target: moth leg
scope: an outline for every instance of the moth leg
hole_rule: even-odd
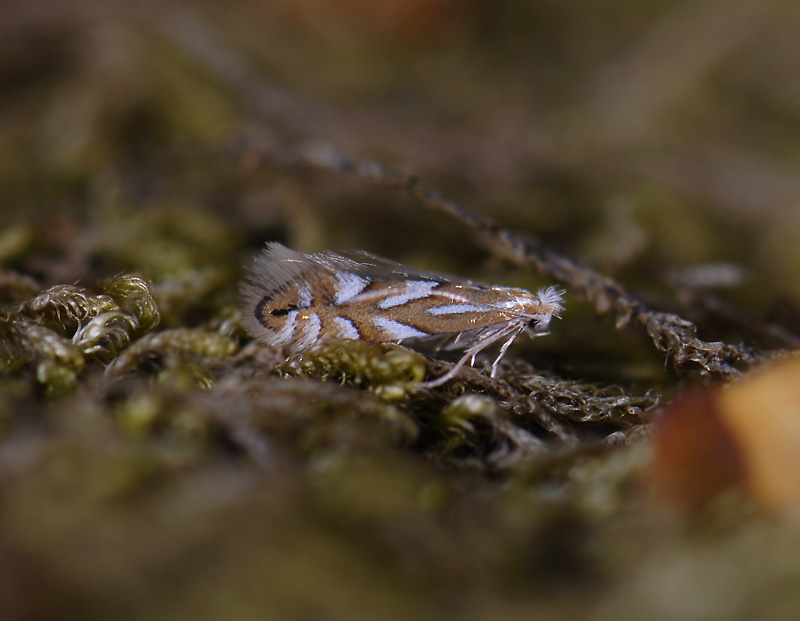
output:
[[[504,329],[499,338],[496,333],[487,338],[477,343],[467,350],[466,352],[450,370],[440,377],[428,382],[424,382],[419,385],[423,388],[432,388],[440,386],[444,384],[456,376],[460,370],[468,360],[474,360],[478,353],[506,334]]]
[[[488,334],[482,335],[479,341],[469,348],[454,366],[448,372],[436,379],[426,382],[421,383],[419,387],[426,388],[434,388],[442,385],[457,375],[460,370],[468,360],[474,361],[475,357],[483,350],[497,342],[510,334],[512,335],[510,339],[503,344],[500,355],[493,366],[491,378],[494,378],[497,364],[507,349],[520,333],[520,328],[512,324],[504,327]]]
[[[441,376],[433,380],[427,382],[423,382],[418,385],[422,388],[434,388],[442,385],[453,379],[464,365],[467,360],[473,355],[468,353],[460,359],[451,369]]]
[[[500,361],[503,357],[510,346],[516,339],[521,332],[517,331],[511,335],[511,336],[502,346],[497,357],[492,365],[491,377],[494,379],[497,375],[497,369]]]

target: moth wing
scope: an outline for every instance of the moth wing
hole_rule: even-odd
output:
[[[276,242],[269,242],[262,253],[255,258],[246,272],[242,288],[242,294],[249,294],[252,289],[256,289],[261,295],[274,293],[289,283],[297,281],[313,262],[308,255],[290,249]]]
[[[390,277],[405,280],[420,280],[440,283],[444,282],[462,284],[480,288],[488,288],[488,286],[465,278],[449,274],[436,273],[411,267],[389,259],[361,250],[351,250],[339,254],[331,252],[324,252],[313,255],[334,269],[348,271],[373,280],[382,280]]]

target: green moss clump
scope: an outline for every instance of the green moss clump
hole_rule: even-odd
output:
[[[336,380],[366,386],[385,401],[396,401],[402,399],[424,380],[426,369],[424,358],[420,355],[405,348],[369,344],[365,342],[348,339],[324,343],[305,353],[297,359],[289,361],[283,368],[288,374]]]
[[[482,423],[492,429],[496,425],[498,414],[495,400],[485,395],[470,393],[458,397],[444,407],[438,419],[438,424],[447,438],[444,448],[445,455],[450,454],[458,448],[478,439],[477,425]]]
[[[33,363],[35,377],[48,394],[61,394],[74,388],[78,377],[92,360],[103,362],[115,357],[138,336],[153,329],[159,323],[160,315],[149,285],[146,280],[136,275],[120,275],[102,282],[93,288],[70,285],[56,285],[0,314],[0,371],[13,372]]]
[[[106,376],[110,378],[118,377],[148,365],[155,365],[161,369],[170,368],[174,371],[176,366],[180,366],[193,358],[209,359],[222,358],[232,355],[238,348],[238,344],[228,336],[199,329],[172,329],[151,334],[139,340],[117,357],[106,369]],[[208,378],[208,374],[202,374],[203,378]]]

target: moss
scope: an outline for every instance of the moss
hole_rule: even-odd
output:
[[[173,381],[178,380],[204,385],[211,377],[200,367],[192,366],[190,360],[194,358],[203,359],[223,358],[234,353],[238,347],[237,343],[227,336],[197,329],[172,329],[151,334],[139,340],[123,352],[106,369],[106,376],[110,378],[118,377],[142,367],[155,367],[163,378],[165,372],[169,372]]]
[[[344,340],[336,342],[326,343],[314,348],[297,359],[288,363],[285,368],[288,373],[305,376],[309,376],[367,386],[381,398],[387,401],[398,401],[403,399],[424,379],[426,370],[424,359],[418,354],[405,348],[390,348],[353,340]]]
[[[159,314],[147,282],[137,275],[115,277],[102,282],[95,288],[86,288],[73,285],[57,285],[6,311],[0,319],[0,331],[3,335],[1,353],[3,366],[11,371],[26,363],[34,365],[36,379],[49,394],[62,394],[75,388],[78,376],[83,372],[88,362],[96,361],[105,362],[113,358],[138,336],[152,329],[158,324]]]

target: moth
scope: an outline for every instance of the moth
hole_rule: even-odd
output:
[[[424,385],[431,388],[451,380],[468,360],[473,365],[477,354],[499,342],[499,352],[492,365],[491,376],[496,377],[499,363],[512,343],[522,332],[534,337],[547,334],[551,320],[563,311],[562,293],[554,287],[544,288],[534,294],[524,289],[487,285],[415,269],[363,251],[340,254],[328,251],[311,254],[296,252],[274,241],[257,257],[244,278],[240,290],[245,326],[251,335],[267,345],[283,348],[290,353],[300,353],[327,339],[358,339],[373,343],[397,343],[417,349],[433,349],[437,351],[463,350],[463,355],[450,371]]]

